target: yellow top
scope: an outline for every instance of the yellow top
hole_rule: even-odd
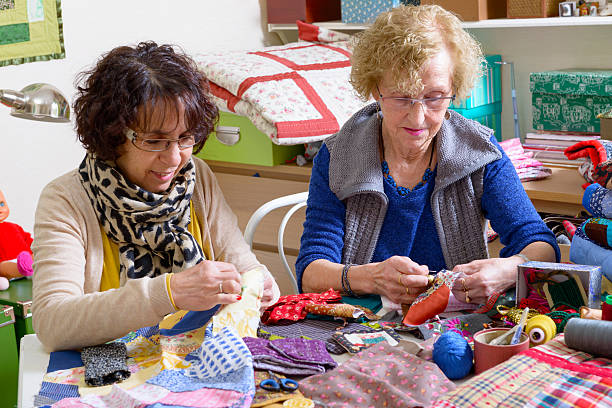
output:
[[[119,268],[119,254],[118,245],[114,242],[108,239],[108,237],[100,226],[102,232],[103,250],[104,254],[103,261],[103,269],[101,278],[100,291],[104,291],[120,287]],[[201,230],[193,207],[190,203],[190,214],[192,222],[188,225],[188,230],[194,237],[197,243],[202,247],[202,241]],[[168,278],[166,281],[168,289],[168,293],[170,293],[169,280]],[[173,303],[171,293],[170,295],[171,301]]]

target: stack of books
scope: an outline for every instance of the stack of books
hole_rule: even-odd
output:
[[[595,140],[600,139],[600,135],[596,134],[559,132],[548,132],[546,133],[526,133],[523,147],[525,151],[533,154],[533,158],[538,160],[545,164],[549,164],[559,166],[576,167],[583,163],[586,159],[583,158],[575,160],[570,160],[565,156],[564,151],[566,148],[582,141]]]

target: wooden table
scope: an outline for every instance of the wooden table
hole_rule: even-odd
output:
[[[585,183],[585,179],[580,175],[576,169],[572,169],[552,168],[553,173],[549,178],[523,183],[524,188],[535,207],[540,212],[547,212],[573,216],[585,208],[582,205],[582,198],[584,190],[581,185]]]

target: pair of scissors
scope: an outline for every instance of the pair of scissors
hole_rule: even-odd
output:
[[[291,379],[285,378],[280,378],[273,373],[272,371],[268,370],[268,373],[270,377],[269,379],[266,379],[260,382],[259,386],[263,389],[267,391],[277,392],[281,391],[289,392],[293,392],[297,390],[299,385],[297,381]]]

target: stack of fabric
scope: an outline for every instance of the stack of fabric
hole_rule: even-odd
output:
[[[576,231],[570,247],[570,260],[575,263],[590,265],[599,265],[602,269],[602,294],[612,294],[612,190],[595,183],[587,187],[583,196],[583,206],[593,217],[586,220]]]
[[[547,168],[539,161],[533,158],[533,152],[525,152],[519,138],[514,138],[499,142],[505,152],[508,156],[513,164],[521,181],[530,181],[545,178],[551,175],[552,173],[551,169]]]

